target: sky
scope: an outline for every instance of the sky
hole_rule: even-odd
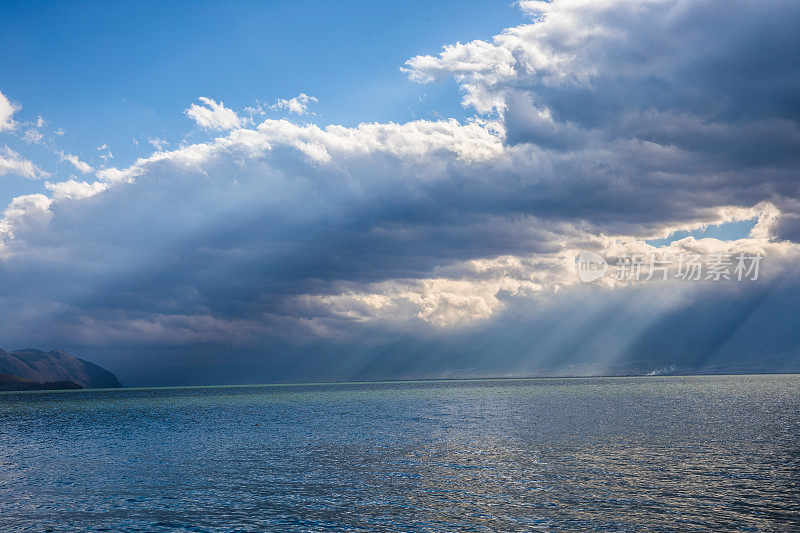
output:
[[[276,2],[186,3],[3,2],[0,12],[0,175],[0,347],[60,348],[109,368],[127,385],[151,385],[361,379],[730,371],[788,371],[800,369],[799,303],[800,183],[800,6],[793,1],[649,0],[558,0],[551,2]],[[599,277],[587,281],[580,271],[586,256],[607,265]],[[694,257],[703,275],[687,278],[683,260]],[[627,264],[643,261],[642,277]]]
[[[22,106],[17,121],[35,121],[41,116],[48,124],[40,132],[49,138],[64,130],[56,145],[96,166],[105,163],[97,146],[109,146],[115,166],[127,166],[152,152],[151,139],[168,142],[170,146],[207,139],[205,132],[195,130],[183,112],[199,96],[208,96],[239,110],[295,97],[303,91],[319,100],[302,120],[322,124],[334,123],[352,126],[364,121],[405,122],[416,118],[467,117],[471,114],[460,106],[455,83],[424,87],[409,82],[398,67],[410,56],[439,48],[442,42],[488,38],[506,27],[523,21],[522,13],[502,1],[435,2],[308,2],[227,2],[160,3],[118,2],[112,6],[102,2],[4,2],[0,8],[0,49],[10,52],[0,67],[3,93]],[[39,150],[37,163],[63,174],[71,170],[46,150]],[[29,189],[24,182],[0,184],[0,197],[5,202]]]

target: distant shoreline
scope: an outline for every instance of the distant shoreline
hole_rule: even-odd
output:
[[[441,383],[507,381],[535,381],[568,380],[619,379],[641,378],[652,379],[659,379],[685,377],[722,377],[745,376],[800,376],[800,372],[790,372],[692,373],[678,373],[666,375],[642,375],[638,374],[616,375],[579,376],[575,375],[555,376],[470,377],[460,378],[434,378],[367,380],[326,381],[285,382],[240,384],[178,385],[167,385],[102,388],[45,389],[27,390],[0,390],[0,394],[7,393],[73,392],[91,392],[186,389],[239,388],[300,387],[386,384]]]

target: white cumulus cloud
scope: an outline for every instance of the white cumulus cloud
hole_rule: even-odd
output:
[[[205,97],[198,98],[205,105],[192,104],[184,113],[194,120],[200,127],[212,130],[228,130],[237,128],[243,123],[234,111],[225,107],[222,102],[217,102],[212,99]]]
[[[277,110],[284,109],[290,113],[293,113],[299,115],[303,115],[307,113],[308,104],[318,102],[317,98],[308,95],[304,93],[300,93],[299,95],[290,99],[278,99],[271,107],[272,109]]]
[[[55,183],[48,182],[44,185],[47,189],[53,191],[52,201],[57,202],[68,199],[73,200],[78,200],[91,197],[108,188],[108,183],[102,182],[97,182],[89,183],[84,181],[69,180]]]
[[[20,108],[19,106],[13,103],[0,91],[0,132],[14,129],[17,123],[11,118]]]

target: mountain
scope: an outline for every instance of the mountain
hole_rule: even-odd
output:
[[[85,388],[116,388],[122,386],[114,374],[93,363],[72,356],[61,350],[53,350],[49,352],[33,349],[27,349],[8,352],[0,348],[0,374],[5,374],[12,378],[20,378],[41,384],[49,382],[71,382]],[[7,377],[5,382],[10,382]]]

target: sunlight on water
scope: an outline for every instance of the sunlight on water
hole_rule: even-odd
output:
[[[627,530],[643,528],[674,530],[713,528],[763,530],[800,528],[800,376],[704,376],[682,377],[515,380],[317,385],[11,393],[0,395],[0,514],[3,531],[73,531],[77,530],[148,531],[385,530],[553,530],[576,529]]]

